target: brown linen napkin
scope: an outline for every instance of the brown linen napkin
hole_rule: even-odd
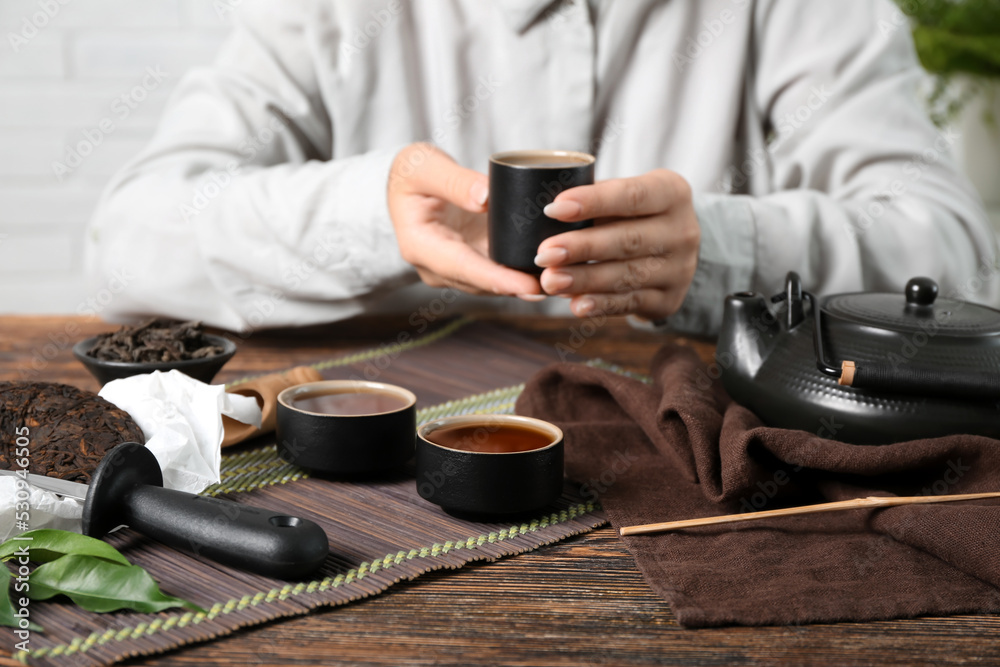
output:
[[[653,359],[654,386],[587,366],[557,363],[532,378],[517,403],[517,413],[555,421],[566,433],[566,475],[580,482],[583,497],[599,497],[614,527],[881,495],[912,495],[1000,491],[1000,441],[964,435],[874,447],[850,445],[826,439],[838,425],[832,419],[816,425],[815,433],[765,427],[751,412],[731,401],[693,351],[668,344]],[[921,615],[1000,611],[1000,504],[983,500],[943,505],[921,505],[769,519],[752,523],[719,525],[623,539],[651,587],[669,601],[681,625],[696,627],[733,624],[760,625],[899,618]]]
[[[322,380],[322,375],[312,367],[300,366],[286,371],[260,376],[226,390],[231,393],[254,397],[262,410],[262,425],[260,429],[248,424],[244,424],[223,415],[224,432],[223,448],[234,445],[256,436],[273,431],[276,427],[277,397],[282,390],[295,385]]]

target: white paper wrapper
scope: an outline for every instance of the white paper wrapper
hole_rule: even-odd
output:
[[[144,433],[147,446],[157,458],[163,473],[164,487],[195,493],[199,492],[220,480],[221,444],[224,434],[222,416],[226,415],[240,422],[261,426],[261,411],[254,397],[226,393],[223,385],[208,385],[177,371],[134,376],[109,383],[99,392],[100,396],[129,413]],[[83,503],[45,491],[31,489],[29,529],[54,528],[79,531]],[[0,541],[22,532],[15,526],[16,478],[0,476]]]
[[[81,531],[82,502],[73,499],[65,498],[30,486],[21,486],[24,490],[29,492],[27,513],[28,517],[27,525],[28,529],[46,528],[66,530],[77,532]],[[0,476],[0,542],[25,531],[16,527],[15,514],[19,479],[11,476]],[[22,507],[16,514],[23,514]]]

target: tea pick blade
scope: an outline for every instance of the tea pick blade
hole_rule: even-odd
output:
[[[32,473],[25,473],[9,470],[0,470],[0,476],[12,476],[22,478],[30,485],[41,489],[53,492],[59,495],[83,501],[86,497],[89,489],[88,485],[58,478],[49,477]]]

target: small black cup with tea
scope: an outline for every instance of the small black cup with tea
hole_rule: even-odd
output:
[[[312,382],[293,386],[282,391],[277,397],[277,445],[280,456],[291,463],[315,472],[352,475],[387,471],[405,464],[414,455],[414,434],[416,426],[416,396],[406,389],[384,383],[342,380]]]
[[[536,275],[544,270],[533,263],[540,244],[549,237],[566,232],[591,226],[590,220],[573,223],[566,223],[547,217],[542,210],[560,193],[571,188],[594,183],[594,156],[582,152],[547,150],[527,150],[498,153],[490,157],[489,178],[489,246],[491,259],[504,266]]]
[[[561,494],[563,486],[563,434],[557,426],[541,420],[513,415],[461,415],[438,419],[421,425],[417,433],[416,483],[418,494],[453,514],[498,517],[538,511],[552,504]]]

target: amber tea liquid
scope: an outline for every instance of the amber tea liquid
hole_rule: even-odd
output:
[[[450,449],[480,453],[512,453],[529,451],[546,447],[554,443],[551,434],[530,427],[517,424],[504,424],[500,425],[483,423],[448,426],[433,430],[423,436],[429,441]]]

